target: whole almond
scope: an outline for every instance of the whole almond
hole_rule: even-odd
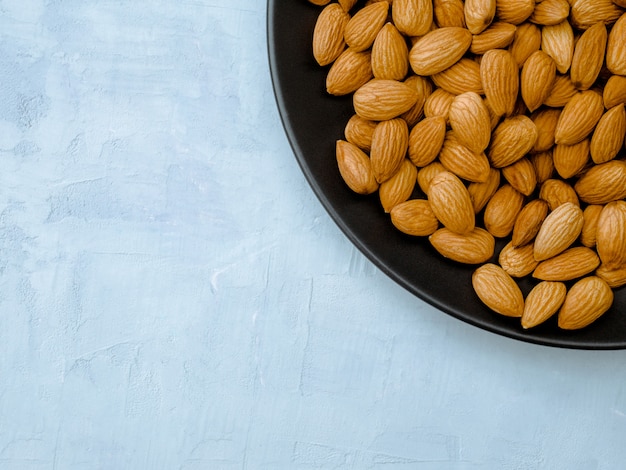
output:
[[[605,205],[598,218],[596,236],[596,249],[603,265],[608,269],[615,269],[626,263],[626,202],[621,200],[611,202]]]
[[[509,236],[513,229],[516,219],[522,208],[524,203],[524,196],[509,184],[503,184],[495,193],[486,205],[483,218],[485,227],[495,238],[503,238]]]
[[[450,230],[456,233],[465,234],[473,230],[475,226],[475,215],[470,197],[467,189],[461,180],[455,175],[448,171],[443,171],[436,175],[430,182],[428,193],[428,198],[430,202],[431,208],[441,223]]]
[[[439,160],[447,170],[453,173],[460,178],[473,182],[485,182],[489,176],[490,167],[489,162],[484,152],[474,152],[461,143],[454,131],[448,131],[439,155]]]
[[[572,145],[581,141],[587,137],[591,133],[602,116],[604,109],[602,95],[594,90],[587,90],[576,93],[565,106],[560,116],[555,133],[555,143],[559,144]]]
[[[612,160],[608,162],[593,166],[581,176],[579,180],[575,183],[574,188],[582,201],[589,204],[605,204],[612,201],[626,198],[626,162],[619,160]]]
[[[452,66],[443,71],[436,74],[431,77],[436,86],[452,94],[459,95],[468,92],[473,92],[479,94],[484,94],[480,73],[480,65],[474,60],[467,58],[462,58]]]
[[[626,13],[623,13],[613,26],[608,36],[608,40],[606,50],[606,66],[613,74],[620,75],[626,75],[626,47],[623,46],[626,44]]]
[[[612,24],[622,15],[623,11],[611,0],[570,0],[571,4],[570,21],[574,27],[584,30],[600,22],[602,22],[608,25]]]
[[[377,123],[372,136],[372,144],[370,153],[370,157],[375,178],[380,184],[393,176],[399,169],[403,162],[407,152],[409,135],[408,127],[405,121],[400,118],[396,118]]]
[[[500,265],[509,276],[520,278],[528,275],[534,271],[538,264],[533,255],[533,244],[531,243],[521,246],[514,246],[511,241],[502,248],[498,257],[498,262]]]
[[[379,191],[379,197],[384,211],[388,213],[397,205],[408,200],[413,192],[417,179],[417,169],[413,163],[406,158],[396,173],[384,182],[380,184]]]
[[[514,38],[509,48],[509,50],[518,66],[521,68],[530,55],[540,49],[542,40],[542,36],[541,29],[537,26],[531,23],[524,23],[517,26]]]
[[[557,313],[566,298],[567,288],[565,284],[561,282],[555,282],[543,281],[533,287],[526,297],[524,309],[521,320],[522,327],[526,329],[531,328],[543,323]]]
[[[313,33],[312,45],[314,58],[320,66],[325,66],[330,64],[336,60],[345,48],[344,33],[345,28],[350,18],[348,14],[343,10],[339,4],[332,3],[326,6],[321,12],[317,18]]]
[[[567,202],[554,209],[545,219],[535,239],[534,248],[534,256],[537,261],[543,261],[559,254],[571,246],[573,242],[577,239],[581,232],[583,221],[582,210],[574,204]]]
[[[405,39],[392,23],[386,23],[378,33],[372,47],[371,56],[371,67],[374,77],[382,79],[401,80],[406,76],[409,68],[408,57],[408,48]]]
[[[479,34],[487,28],[492,22],[495,16],[496,10],[496,0],[465,0],[464,7],[465,20],[468,30],[475,35]]]
[[[582,277],[593,272],[600,264],[600,259],[594,250],[590,248],[582,246],[570,248],[551,258],[540,262],[532,274],[534,278],[546,281],[568,281]]]
[[[522,69],[520,81],[521,94],[524,102],[532,113],[542,105],[549,95],[554,85],[556,77],[556,65],[553,59],[543,51],[540,50],[533,53],[525,62]]]
[[[411,199],[396,205],[392,208],[390,214],[392,223],[397,229],[406,234],[414,236],[428,236],[434,233],[439,227],[439,222],[430,207],[430,203],[424,199]]]
[[[424,105],[424,115],[428,117],[443,116],[448,122],[449,110],[451,105],[455,97],[455,95],[446,91],[442,88],[438,88],[431,93],[428,97]]]
[[[454,131],[458,141],[475,153],[482,153],[487,147],[491,138],[491,128],[489,112],[483,100],[477,93],[471,92],[466,92],[455,97],[449,110],[449,118],[450,126]]]
[[[374,176],[369,157],[360,149],[355,145],[345,141],[339,140],[336,144],[336,158],[340,174],[345,182],[351,190],[359,194],[371,194],[378,190],[379,185]]]
[[[388,120],[397,117],[412,108],[418,100],[418,93],[415,88],[409,86],[402,82],[393,80],[372,79],[356,91],[353,96],[353,105],[356,113],[363,118],[367,120],[380,121]]]
[[[354,114],[348,121],[345,127],[344,134],[346,140],[357,146],[365,152],[369,152],[371,148],[372,136],[377,124],[377,122],[364,119],[358,115]]]
[[[553,152],[553,160],[555,169],[562,178],[568,179],[579,174],[585,167],[589,161],[590,153],[590,139],[587,138],[576,144],[570,145],[559,144],[554,147]]]
[[[438,155],[441,150],[446,134],[446,119],[442,116],[433,116],[435,117],[426,118],[415,125],[410,131],[408,153],[410,160],[418,167],[423,167],[431,163]]]
[[[475,213],[479,213],[486,205],[497,190],[500,184],[501,174],[499,170],[491,168],[486,181],[482,183],[475,182],[468,185],[468,189]]]
[[[409,58],[412,69],[416,74],[426,76],[433,75],[447,69],[461,59],[470,46],[472,39],[472,34],[466,29],[455,27],[445,27],[430,31],[416,41],[410,51]]]
[[[528,19],[535,9],[535,0],[496,0],[496,17],[501,21],[507,22],[516,25],[520,25]]]
[[[429,238],[431,244],[439,254],[446,258],[459,263],[468,264],[483,264],[494,256],[495,240],[492,235],[482,228],[477,227],[473,230],[463,235],[454,232],[446,228],[441,228],[434,232]]]
[[[417,98],[415,104],[407,111],[401,114],[401,116],[407,123],[411,127],[418,123],[423,116],[423,111],[425,102],[428,97],[433,91],[433,86],[431,82],[428,78],[415,75],[411,75],[405,79],[403,83],[413,89],[417,92]]]
[[[387,19],[390,5],[387,1],[380,1],[366,6],[354,14],[350,19],[345,26],[344,34],[345,42],[355,50],[360,51],[366,50],[372,46],[378,33],[385,23]]]
[[[338,0],[338,2],[346,12],[349,12],[356,4],[358,0]]]
[[[582,245],[591,248],[595,247],[596,243],[596,237],[599,217],[604,207],[603,205],[590,204],[583,210],[583,226],[580,237],[580,241]]]
[[[523,157],[511,165],[502,168],[502,174],[512,187],[525,196],[530,196],[535,190],[537,183],[536,174],[533,165],[528,158]]]
[[[538,132],[536,126],[529,117],[522,115],[518,115],[504,119],[496,128],[492,134],[491,142],[487,151],[487,155],[492,165],[497,168],[501,168],[513,164],[527,154],[534,146],[538,136]]]
[[[614,269],[610,269],[602,265],[597,269],[595,274],[606,282],[613,289],[626,285],[626,264]]]
[[[560,23],[542,28],[542,44],[540,48],[554,60],[558,72],[564,74],[568,72],[570,68],[573,56],[575,44],[574,32],[569,22],[566,20]]]
[[[548,108],[543,108],[536,111],[530,116],[532,121],[534,122],[538,132],[537,140],[532,149],[533,152],[543,152],[551,149],[554,145],[556,128],[561,111],[560,109]]]
[[[553,211],[558,207],[566,203],[570,203],[580,207],[580,205],[577,194],[573,187],[568,183],[560,179],[551,178],[543,182],[541,185],[539,193],[539,198],[547,202],[551,211]]]
[[[335,61],[330,68],[326,78],[326,89],[329,94],[337,96],[346,95],[352,93],[368,82],[372,77],[371,53],[369,51],[359,52],[349,48],[342,52],[340,56]]]
[[[524,309],[524,300],[523,295],[519,287],[510,275],[509,275],[499,266],[492,263],[488,263],[476,269],[472,276],[472,284],[475,291],[478,296],[483,303],[492,310],[502,315],[512,317],[521,317]]]
[[[604,114],[600,119],[592,135],[590,146],[590,152],[592,160],[597,164],[606,162],[616,157],[623,145],[626,132],[626,113],[624,104],[619,104],[608,110]]]
[[[546,151],[530,155],[530,160],[534,167],[537,179],[537,183],[540,184],[553,177],[554,171],[554,167],[552,151]]]
[[[614,298],[613,292],[606,282],[596,276],[590,276],[580,280],[573,285],[568,292],[564,302],[558,314],[558,326],[563,329],[570,330],[580,329],[594,322],[606,312],[612,305]]]
[[[533,241],[548,213],[549,208],[548,203],[541,199],[534,199],[526,204],[521,210],[516,218],[512,233],[512,245],[516,247],[528,244]]]
[[[519,90],[519,68],[513,57],[509,51],[499,49],[495,49],[486,52],[482,57],[480,68],[481,78],[483,89],[491,107],[497,116],[502,116],[504,115],[509,116],[514,110]]]
[[[570,100],[573,96],[577,94],[577,90],[570,78],[569,75],[561,75],[557,74],[554,84],[550,93],[543,103],[546,106],[558,108],[564,107]]]
[[[399,31],[408,36],[422,36],[429,32],[431,26],[433,21],[433,5],[431,0],[394,0],[392,11],[392,15],[393,21]]]
[[[515,36],[516,26],[510,23],[499,21],[497,22],[493,22],[489,27],[479,34],[473,36],[472,42],[470,48],[470,52],[474,54],[483,54],[491,49],[500,49],[508,47],[512,42]]]
[[[431,182],[435,176],[442,172],[447,171],[443,165],[438,161],[436,160],[424,167],[419,169],[418,174],[418,184],[420,188],[425,195],[428,195],[430,187]]]
[[[613,75],[608,78],[603,90],[603,99],[605,108],[609,109],[620,104],[626,104],[626,76]]]
[[[434,0],[433,2],[435,23],[441,28],[444,27],[459,27],[464,28],[466,27],[464,11],[464,5],[462,0]]]
[[[571,65],[570,76],[572,81],[577,88],[582,90],[590,88],[597,79],[604,62],[608,34],[604,22],[598,22],[583,33],[578,40],[575,47]]]
[[[562,22],[568,17],[570,10],[570,5],[567,0],[544,0],[536,4],[535,8],[529,19],[531,22],[542,25],[554,25]]]

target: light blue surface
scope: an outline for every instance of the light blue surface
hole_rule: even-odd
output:
[[[0,468],[9,470],[174,469],[524,469],[615,470],[626,462],[626,352],[589,352],[552,349],[508,340],[463,324],[423,303],[396,285],[355,250],[326,214],[303,178],[281,127],[269,80],[265,35],[266,2],[259,0],[166,1],[1,0],[0,4],[0,155]]]

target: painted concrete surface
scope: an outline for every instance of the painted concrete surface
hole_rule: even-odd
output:
[[[585,470],[622,468],[626,457],[626,352],[589,352],[552,349],[524,344],[483,332],[444,315],[401,289],[356,251],[324,212],[299,170],[280,125],[269,78],[265,38],[265,2],[258,0],[151,1],[1,0],[0,11],[0,467],[9,470],[174,469],[558,469]]]

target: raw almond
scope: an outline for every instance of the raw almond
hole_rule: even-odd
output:
[[[436,175],[431,181],[429,186],[428,197],[430,202],[431,208],[441,223],[450,230],[456,233],[465,234],[472,231],[475,226],[475,215],[470,197],[467,189],[461,180],[455,175],[448,171],[443,171]]]
[[[468,30],[475,35],[479,34],[487,28],[492,22],[495,16],[496,10],[496,0],[465,0],[464,7],[465,20]]]
[[[499,21],[491,24],[489,27],[479,34],[473,36],[472,42],[470,48],[470,52],[474,54],[483,54],[489,50],[494,49],[502,49],[508,47],[512,42],[515,36],[516,26],[510,23]]]
[[[372,136],[372,143],[370,157],[375,178],[380,184],[393,176],[400,168],[407,152],[409,133],[407,124],[403,119],[399,118],[378,122]]]
[[[433,2],[435,23],[441,28],[446,27],[459,27],[464,28],[466,27],[464,11],[464,5],[462,0],[434,0]]]
[[[592,160],[597,164],[606,162],[616,157],[623,145],[626,132],[626,113],[624,104],[619,104],[608,110],[600,119],[593,133],[590,145],[590,152]]]
[[[371,67],[374,77],[382,79],[400,80],[404,79],[407,74],[409,68],[408,59],[408,48],[405,39],[392,23],[387,23],[378,33],[372,47],[371,56]]]
[[[604,207],[603,205],[590,204],[583,210],[583,226],[580,237],[580,241],[582,245],[591,248],[595,247],[596,243],[596,237],[599,217]]]
[[[411,199],[396,205],[392,208],[390,214],[392,223],[397,229],[406,234],[414,236],[428,236],[434,233],[439,227],[439,222],[430,207],[430,203],[424,199]]]
[[[363,118],[368,120],[379,121],[389,120],[398,116],[411,109],[418,99],[418,93],[416,89],[409,86],[402,82],[393,80],[372,79],[356,91],[353,96],[353,105],[356,113]]]
[[[600,265],[600,259],[594,250],[583,246],[577,246],[566,250],[559,254],[547,260],[540,262],[532,274],[534,278],[546,281],[568,281],[582,277],[594,271]]]
[[[536,199],[527,203],[522,209],[516,218],[512,233],[512,245],[516,247],[528,244],[533,241],[548,213],[549,208],[548,203],[541,199]]]
[[[626,264],[614,269],[610,269],[602,265],[597,269],[595,274],[602,279],[612,288],[617,288],[626,285]]]
[[[444,27],[429,32],[417,40],[411,49],[409,56],[410,63],[413,70],[416,74],[426,76],[433,75],[442,71],[450,67],[460,60],[471,45],[472,35],[467,29],[456,27]]]
[[[516,115],[505,119],[497,126],[492,135],[491,141],[487,153],[489,160],[494,167],[501,168],[513,164],[527,154],[534,146],[538,136],[538,132],[536,127],[532,120],[528,117],[523,115]]]
[[[505,50],[495,49],[487,52],[483,55],[480,65],[481,78],[483,89],[491,107],[497,116],[502,116],[504,115],[509,116],[514,111],[519,90],[519,71],[518,66],[510,52]]]
[[[486,262],[493,256],[495,247],[495,240],[492,235],[482,228],[477,227],[473,230],[463,235],[454,232],[446,228],[441,228],[434,232],[429,238],[431,244],[439,254],[446,258],[459,263],[468,264],[481,264]]]
[[[369,51],[359,52],[349,48],[342,52],[332,65],[327,75],[326,82],[326,89],[329,94],[337,96],[346,95],[352,93],[368,82],[372,77],[371,53]]]
[[[468,58],[463,58],[447,69],[430,77],[435,85],[452,94],[459,95],[468,92],[473,92],[479,94],[484,93],[480,74],[480,65],[475,61]]]
[[[529,18],[531,22],[542,25],[554,25],[562,22],[568,17],[570,10],[570,5],[567,0],[544,0],[536,4],[535,8],[532,14]]]
[[[371,148],[372,136],[377,124],[377,122],[364,119],[355,114],[348,121],[344,130],[344,135],[347,141],[357,146],[365,152],[369,152]]]
[[[582,228],[583,220],[582,210],[574,204],[567,202],[554,209],[545,219],[535,239],[534,248],[534,256],[537,261],[542,261],[557,255],[570,247],[580,234]]]
[[[528,19],[535,9],[535,0],[496,0],[496,17],[501,21],[507,22],[516,25],[520,25]]]
[[[532,154],[530,157],[531,162],[535,170],[536,175],[538,184],[542,184],[547,180],[553,177],[554,172],[554,168],[552,151],[539,152],[541,153]]]
[[[540,49],[542,40],[542,34],[539,27],[531,23],[523,23],[516,28],[514,38],[509,50],[518,66],[521,68],[530,55]]]
[[[371,194],[378,190],[379,185],[374,176],[369,157],[355,145],[345,141],[339,140],[336,144],[336,158],[340,174],[345,182],[351,190],[359,194]]]
[[[596,236],[596,249],[603,265],[608,269],[615,269],[626,263],[626,202],[621,200],[611,202],[605,205],[598,218]]]
[[[560,108],[565,106],[578,91],[570,79],[568,75],[561,75],[557,74],[552,90],[546,99],[543,104],[550,107]]]
[[[623,11],[611,0],[571,0],[571,8],[570,21],[574,27],[584,30],[600,22],[602,22],[608,25],[612,24],[622,15]]]
[[[460,142],[454,131],[448,131],[439,155],[439,160],[447,170],[453,173],[460,178],[473,182],[485,182],[489,175],[490,166],[487,158],[483,152],[474,152]]]
[[[492,263],[488,263],[476,269],[472,276],[472,284],[475,291],[478,296],[483,303],[492,310],[502,315],[512,317],[521,317],[524,309],[524,301],[522,293],[519,287],[510,275],[509,275],[499,266]]]
[[[431,26],[433,21],[433,5],[431,0],[394,0],[392,11],[392,15],[393,21],[399,31],[408,36],[422,36],[429,32]]]
[[[433,161],[433,162],[422,168],[418,172],[418,184],[420,188],[424,194],[428,195],[431,181],[441,172],[447,171],[439,161]]]
[[[570,74],[571,80],[577,88],[582,90],[590,88],[597,79],[604,62],[608,34],[604,22],[598,22],[582,34],[576,43],[572,60]]]
[[[626,104],[626,76],[612,75],[607,81],[604,87],[603,94],[603,99],[605,108],[608,109],[620,104]]]
[[[356,4],[358,0],[338,0],[338,2],[346,12],[349,12]]]
[[[429,117],[442,116],[448,121],[449,110],[452,103],[455,98],[455,95],[446,91],[441,88],[437,88],[433,93],[428,96],[424,105],[424,116]]]
[[[522,69],[520,81],[521,94],[524,102],[532,113],[542,105],[549,95],[554,85],[556,77],[556,65],[553,59],[543,51],[540,50],[533,53],[525,62]]]
[[[417,178],[417,169],[413,163],[409,160],[405,159],[397,172],[387,180],[380,184],[379,191],[379,197],[384,211],[388,213],[397,205],[409,199],[415,186]]]
[[[555,133],[555,143],[559,144],[572,145],[584,140],[591,133],[602,116],[604,109],[602,95],[594,90],[586,90],[576,93],[565,106],[560,116]]]
[[[570,145],[559,144],[554,147],[553,152],[553,160],[555,169],[562,178],[568,179],[579,174],[585,167],[589,161],[590,153],[590,139],[587,138],[576,144]]]
[[[378,33],[385,23],[388,17],[389,5],[388,1],[380,1],[364,7],[352,16],[345,26],[344,35],[345,41],[349,46],[358,51],[366,50],[372,46]]]
[[[485,227],[494,237],[501,238],[509,236],[513,229],[516,219],[524,204],[524,196],[509,184],[503,184],[495,193],[486,205],[483,218]]]
[[[548,108],[543,108],[536,111],[530,116],[532,121],[534,122],[538,132],[537,140],[532,149],[533,152],[543,152],[549,150],[553,147],[555,139],[555,133],[557,124],[561,111],[560,109]]]
[[[531,328],[543,323],[557,313],[566,298],[567,288],[565,284],[561,282],[555,282],[543,281],[534,286],[526,297],[524,309],[521,320],[522,327],[526,329]]]
[[[577,194],[573,187],[563,180],[551,178],[543,182],[541,185],[539,193],[539,198],[547,202],[551,211],[553,211],[558,207],[566,203],[570,203],[577,206],[580,206]]]
[[[325,66],[330,64],[336,60],[345,48],[344,33],[345,28],[350,18],[348,14],[343,10],[339,4],[332,3],[328,5],[323,9],[318,17],[314,28],[312,44],[314,58],[320,66]]]
[[[425,102],[428,97],[433,92],[433,88],[432,84],[428,78],[422,77],[416,75],[412,75],[405,79],[403,83],[413,89],[417,92],[417,98],[415,104],[407,111],[401,114],[401,116],[411,128],[423,117],[423,110]]]
[[[619,18],[613,26],[608,36],[608,40],[606,50],[606,63],[607,67],[613,74],[620,75],[626,75],[626,13]]]
[[[612,305],[614,298],[613,292],[606,282],[596,276],[589,276],[578,281],[571,287],[558,314],[558,326],[563,329],[570,330],[580,329],[594,322],[606,312]]]
[[[501,174],[499,170],[491,168],[486,181],[482,183],[471,183],[468,185],[468,189],[475,213],[479,213],[486,205],[497,190],[500,184]]]
[[[534,258],[533,253],[533,244],[531,243],[521,246],[514,246],[510,241],[501,250],[498,258],[498,262],[505,272],[511,276],[519,278],[529,275],[537,267],[538,263]]]
[[[612,160],[608,162],[593,166],[581,176],[579,180],[575,183],[574,188],[582,201],[589,204],[605,204],[612,201],[626,198],[626,162],[619,160]]]
[[[410,131],[408,153],[410,160],[418,167],[423,167],[431,163],[438,155],[442,147],[446,134],[446,121],[444,117],[440,116],[433,116],[435,117],[426,118],[415,125]]]
[[[449,121],[458,141],[475,153],[482,153],[487,147],[491,138],[491,128],[489,112],[481,97],[477,93],[471,92],[467,92],[456,96],[449,109]]]
[[[564,74],[568,72],[570,68],[573,56],[575,44],[574,31],[568,21],[563,21],[555,25],[542,27],[542,44],[540,48],[554,60],[558,72]]]
[[[533,165],[528,158],[523,157],[511,165],[502,168],[502,174],[512,187],[525,196],[530,196],[534,191],[537,184],[536,174]]]

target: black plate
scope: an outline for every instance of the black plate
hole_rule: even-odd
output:
[[[519,340],[543,345],[581,349],[626,349],[626,290],[617,289],[615,303],[611,310],[589,327],[573,332],[558,330],[555,317],[537,328],[525,331],[521,328],[519,320],[503,317],[484,307],[472,290],[471,275],[474,268],[446,261],[431,248],[427,240],[405,236],[395,229],[381,207],[376,195],[365,197],[352,193],[341,179],[337,169],[334,150],[336,140],[343,138],[344,126],[353,113],[351,97],[335,98],[325,93],[325,78],[328,69],[319,67],[312,57],[311,42],[315,22],[321,8],[302,0],[268,0],[268,48],[271,73],[276,100],[285,130],[298,162],[312,189],[334,221],[357,248],[380,269],[399,284],[423,300],[454,317],[491,332]],[[531,286],[522,282],[522,290],[526,293]]]

